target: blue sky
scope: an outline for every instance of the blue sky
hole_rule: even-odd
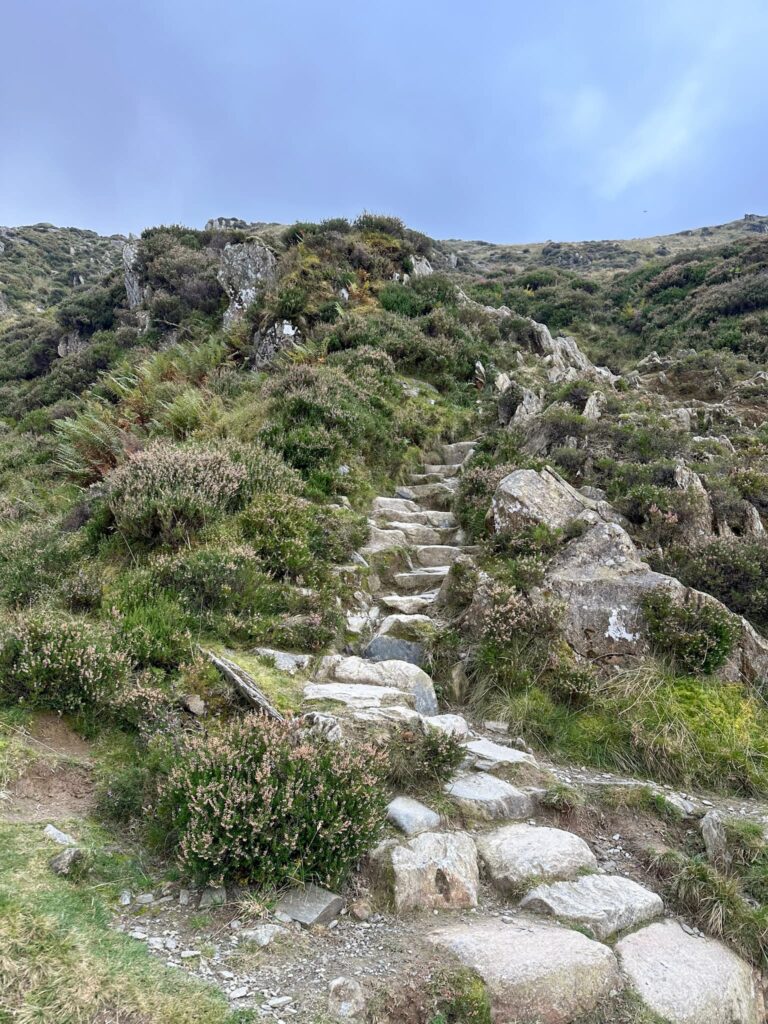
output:
[[[763,54],[768,33],[766,0],[474,0],[370,0],[357,4],[309,0],[2,0],[0,76],[0,225],[47,221],[111,232],[137,231],[152,224],[180,222],[196,226],[217,215],[289,222],[372,210],[393,213],[435,237],[479,238],[498,241],[627,237],[660,233],[735,219],[746,212],[768,213],[768,65]]]

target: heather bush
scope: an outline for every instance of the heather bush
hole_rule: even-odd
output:
[[[456,514],[461,525],[470,540],[475,541],[488,535],[487,519],[493,496],[501,481],[518,467],[509,462],[493,466],[481,465],[471,466],[461,474],[455,508]]]
[[[258,446],[198,444],[176,445],[165,442],[157,442],[111,473],[107,479],[107,503],[116,528],[127,541],[138,540],[148,544],[161,543],[178,544],[224,513],[233,511],[242,506],[251,494],[265,489],[298,490],[298,478],[276,454]]]
[[[77,620],[45,610],[11,618],[0,627],[0,694],[7,700],[64,712],[81,712],[108,708],[114,704],[128,680],[130,664],[127,655],[120,649],[114,630],[106,625]]]
[[[182,738],[173,768],[161,793],[156,812],[166,825],[182,865],[196,877],[218,883],[229,881],[272,887],[301,880],[335,888],[378,838],[383,825],[386,800],[381,785],[383,767],[381,753],[366,747],[352,749],[318,740],[304,741],[299,724],[274,722],[252,715],[229,724],[210,736],[189,736]]]
[[[733,648],[737,635],[737,627],[727,611],[709,603],[698,605],[676,605],[667,594],[652,593],[644,599],[643,608],[652,642],[661,651],[670,655],[683,673],[712,673],[723,665]]]

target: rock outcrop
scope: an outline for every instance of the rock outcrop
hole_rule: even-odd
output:
[[[276,281],[277,271],[277,264],[275,256],[267,246],[257,242],[227,244],[221,252],[218,279],[229,298],[229,306],[224,315],[224,327],[229,327],[243,316],[245,311],[257,298],[260,289],[271,286]]]

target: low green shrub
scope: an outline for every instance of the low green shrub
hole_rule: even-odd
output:
[[[488,517],[495,492],[502,480],[517,468],[513,463],[491,466],[485,465],[471,466],[461,475],[455,506],[455,511],[460,524],[467,534],[469,541],[475,541],[489,535]]]
[[[158,800],[157,814],[167,825],[182,865],[195,876],[220,884],[226,880],[273,887],[302,880],[335,888],[378,837],[383,826],[386,800],[381,784],[383,769],[381,753],[366,747],[352,749],[320,741],[304,742],[298,725],[271,721],[251,715],[207,736],[188,736],[181,739],[174,766]]]
[[[722,666],[731,652],[738,635],[736,626],[728,612],[712,604],[706,603],[697,606],[675,604],[669,595],[662,593],[652,593],[646,597],[643,603],[643,609],[652,643],[662,652],[671,656],[682,673],[699,673],[710,674]]]
[[[387,767],[386,772],[387,781],[394,787],[415,790],[438,786],[449,781],[464,759],[465,751],[458,739],[452,735],[430,727],[425,731],[404,726],[392,733],[385,746]]]

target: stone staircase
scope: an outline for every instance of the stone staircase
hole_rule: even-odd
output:
[[[450,506],[473,441],[445,446],[394,497],[376,497],[371,512],[369,542],[359,555],[376,577],[376,567],[391,556],[395,570],[380,573],[380,587],[351,623],[360,638],[361,655],[338,654],[322,658],[304,692],[307,719],[336,737],[381,734],[404,723],[414,728],[443,730],[460,738],[466,753],[465,764],[442,792],[466,826],[462,831],[447,826],[443,815],[408,796],[398,796],[389,804],[388,819],[403,837],[386,839],[370,855],[371,878],[398,915],[418,910],[447,915],[445,923],[424,920],[425,941],[451,955],[482,978],[490,995],[494,1021],[538,1021],[566,1024],[629,989],[646,1009],[675,1024],[758,1024],[765,1019],[762,990],[753,968],[724,945],[665,915],[662,898],[628,877],[601,869],[590,846],[575,833],[535,823],[541,789],[502,778],[517,766],[538,767],[534,755],[473,729],[461,715],[440,713],[431,677],[424,670],[424,638],[439,620],[438,594],[454,560],[468,549]],[[483,897],[482,876],[504,909]]]

